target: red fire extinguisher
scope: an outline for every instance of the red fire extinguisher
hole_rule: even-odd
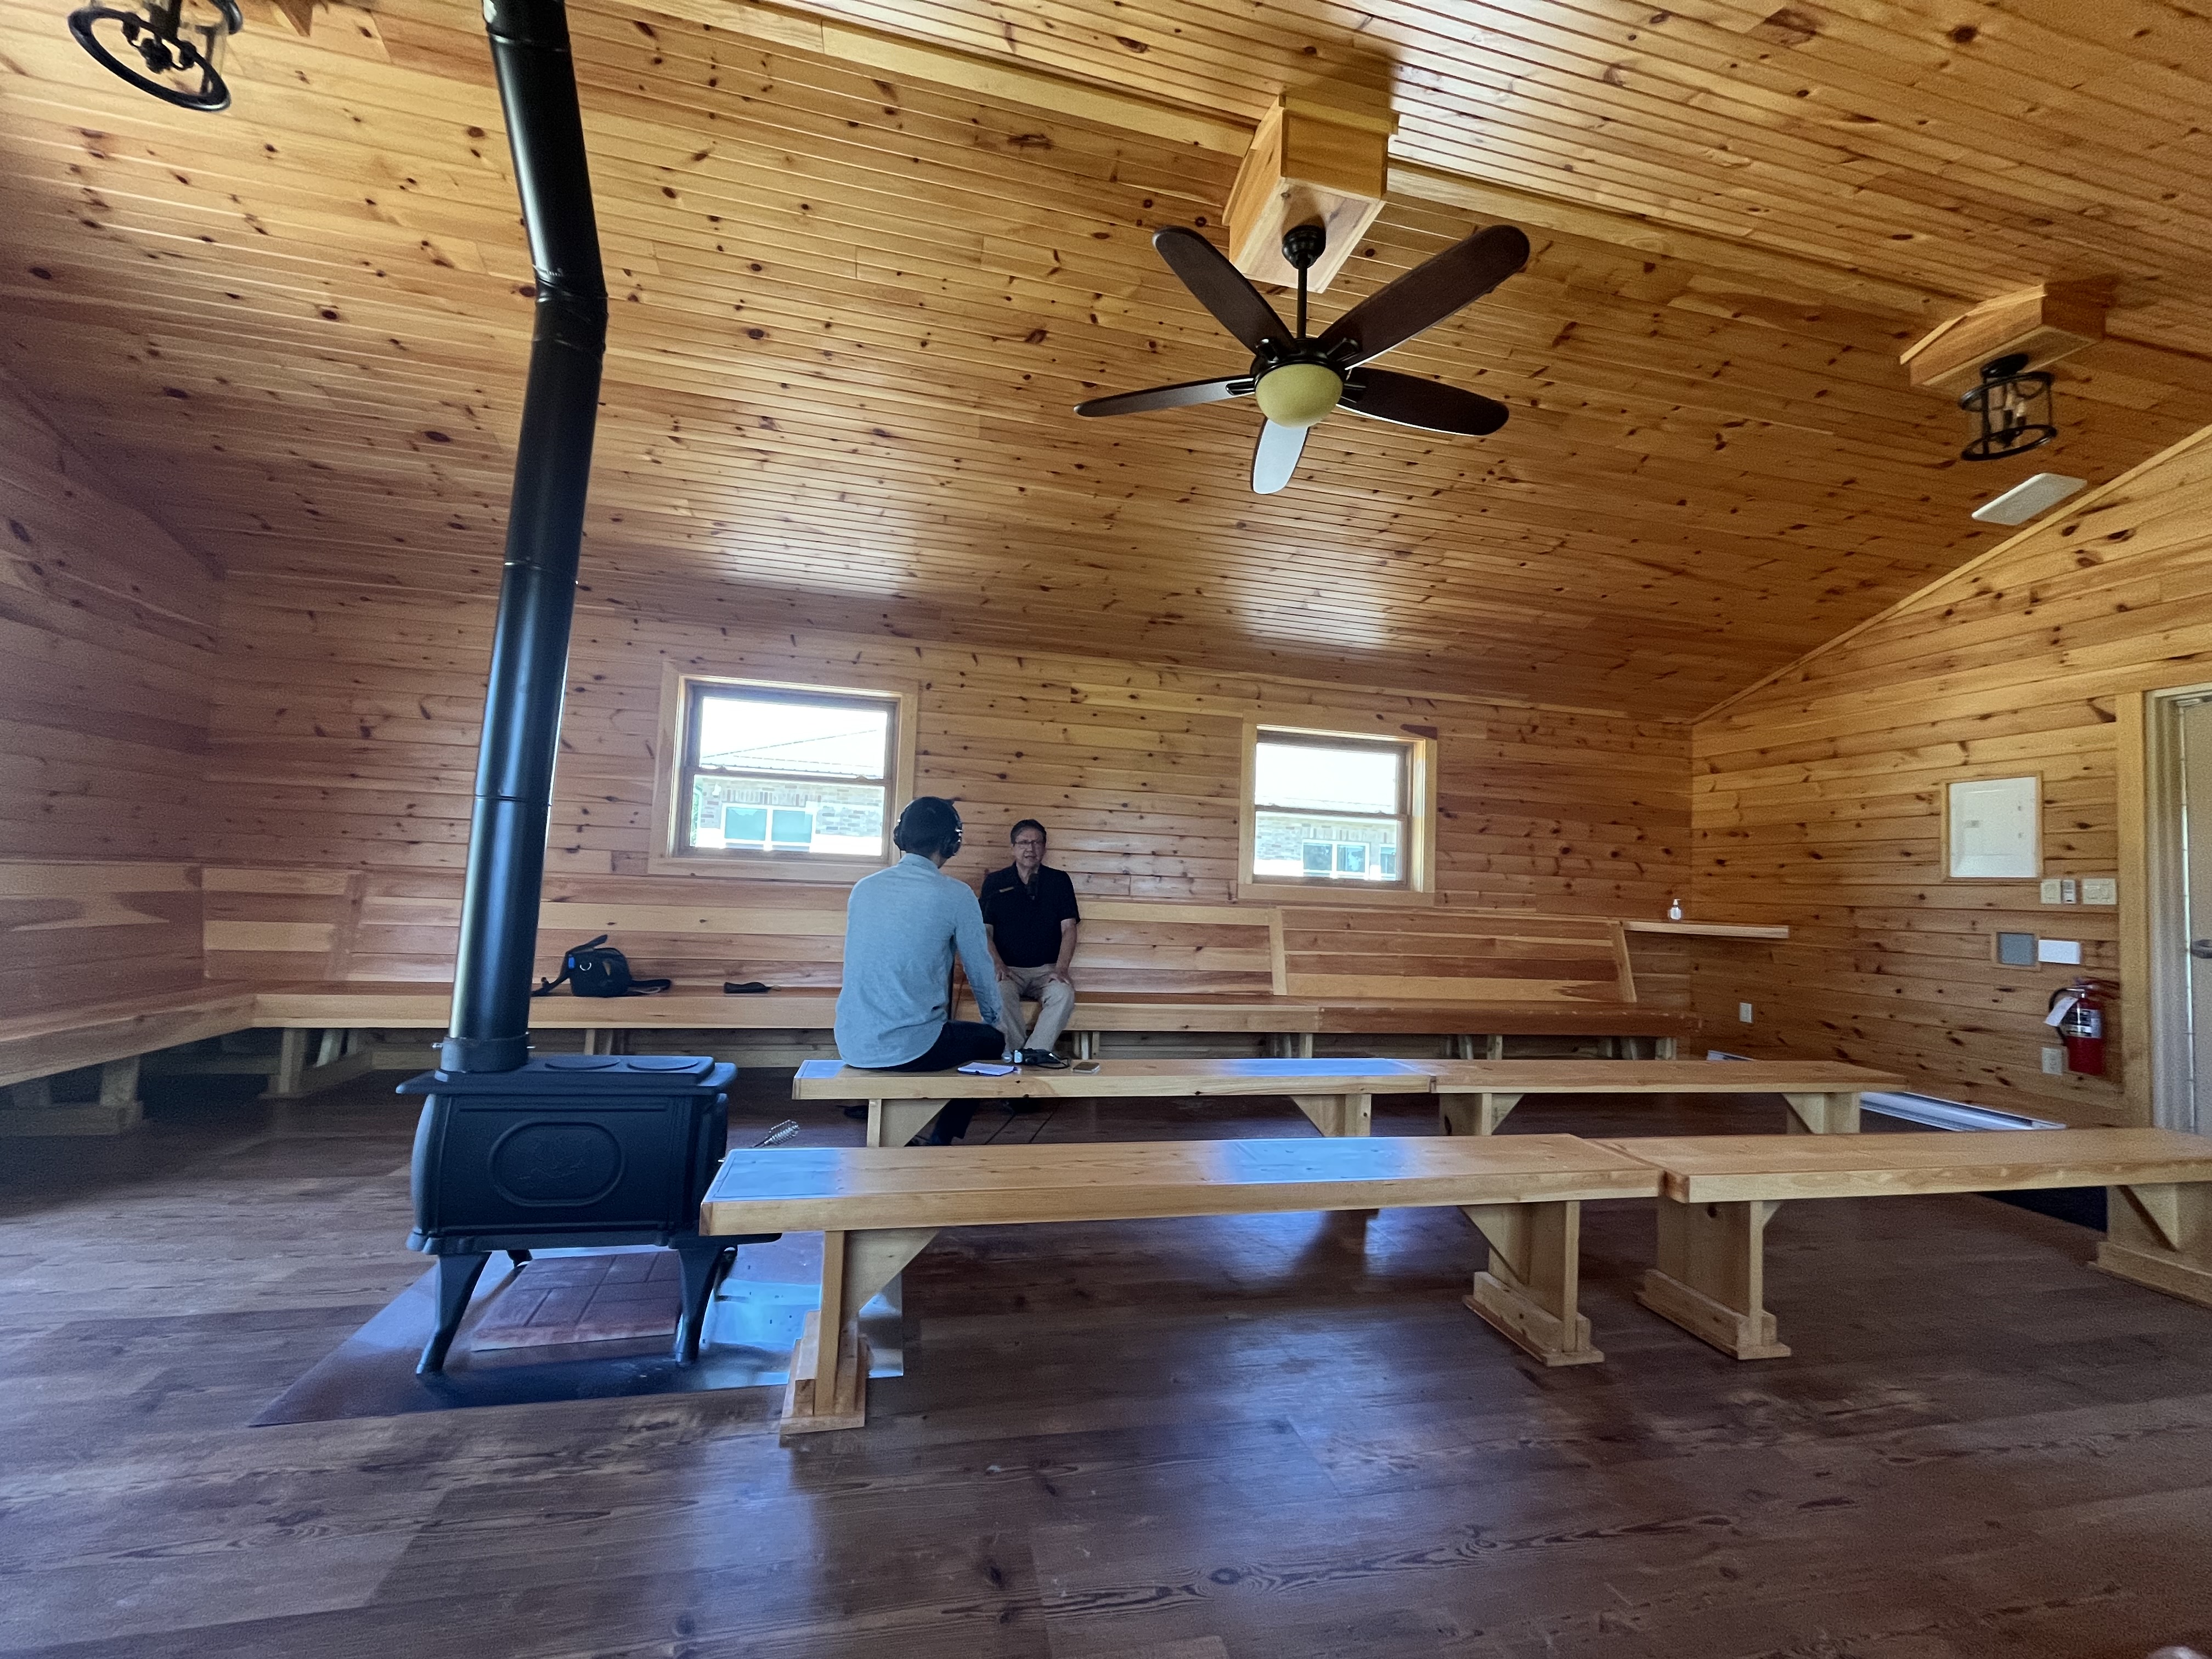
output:
[[[2094,980],[2080,979],[2065,989],[2053,994],[2050,1005],[2055,1011],[2063,1006],[2056,1025],[2066,1051],[2068,1071],[2079,1074],[2101,1076],[2106,1073],[2105,1004],[2102,986]]]

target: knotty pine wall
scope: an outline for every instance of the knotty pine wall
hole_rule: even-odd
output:
[[[1687,727],[1629,717],[1325,688],[1282,680],[1141,668],[1107,659],[957,648],[902,639],[746,625],[744,592],[727,586],[647,601],[584,592],[577,616],[548,872],[548,894],[648,904],[687,887],[719,903],[788,884],[646,873],[663,662],[702,672],[860,685],[910,684],[919,693],[918,787],[957,798],[970,823],[969,848],[951,868],[972,881],[1003,860],[1011,823],[1033,814],[1051,826],[1053,858],[1090,895],[1220,903],[1234,897],[1243,723],[1252,714],[1344,729],[1434,728],[1440,747],[1440,886],[1446,903],[1611,915],[1659,915],[1686,873]],[[352,979],[444,979],[449,970],[495,573],[413,571],[365,583],[291,569],[233,572],[222,619],[226,674],[212,722],[211,793],[199,849],[210,868],[319,871],[334,925],[368,879],[370,905],[390,918],[404,908],[421,925],[371,930],[386,943],[332,968]],[[290,896],[225,894],[225,918],[297,915]],[[249,953],[225,952],[230,971],[262,972]],[[1654,995],[1680,964],[1653,957]]]
[[[119,495],[4,381],[0,380],[0,1012],[12,1015],[188,986],[202,977],[201,909],[194,850],[216,659],[218,578],[212,568]]]
[[[1693,951],[1695,999],[1720,1042],[1752,1054],[1837,1058],[1898,1069],[1940,1094],[2083,1124],[2132,1121],[2113,1040],[2107,1079],[2045,1075],[2039,1066],[2049,992],[2079,971],[2118,983],[2119,909],[2040,904],[2036,882],[1948,881],[1941,860],[1944,786],[1959,778],[2041,774],[2045,875],[2112,876],[2118,866],[2117,700],[2144,690],[2212,681],[2212,429],[2208,429],[1801,661],[1783,676],[1699,721],[1694,734],[1694,915],[1702,920],[1785,921],[1794,931],[1787,944]],[[2084,941],[2084,968],[2005,969],[1995,964],[1993,934],[2001,928]],[[1736,1024],[1741,1000],[1755,1005],[1753,1025]]]

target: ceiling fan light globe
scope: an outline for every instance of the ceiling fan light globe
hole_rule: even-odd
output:
[[[1297,362],[1270,370],[1257,383],[1256,399],[1266,418],[1279,427],[1305,428],[1319,422],[1337,404],[1345,386],[1342,376],[1323,364]]]

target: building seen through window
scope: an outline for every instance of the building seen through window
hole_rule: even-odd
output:
[[[1255,746],[1253,876],[1255,879],[1404,884],[1407,878],[1407,753],[1404,744],[1261,729]]]
[[[687,712],[681,851],[878,860],[884,856],[896,706],[892,700],[694,684]]]

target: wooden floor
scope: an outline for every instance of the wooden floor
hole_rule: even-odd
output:
[[[296,1109],[172,1107],[126,1142],[9,1146],[0,1175],[0,1651],[140,1659],[505,1659],[505,1656],[1048,1656],[1055,1659],[1275,1659],[1304,1655],[1981,1656],[2138,1659],[2162,1642],[2212,1638],[2212,1316],[2089,1273],[2085,1230],[1975,1197],[1797,1206],[1770,1235],[1770,1293],[1795,1357],[1738,1366],[1637,1307],[1630,1291],[1652,1248],[1648,1205],[1592,1206],[1584,1304],[1610,1364],[1546,1374],[1460,1307],[1475,1236],[1451,1212],[1209,1219],[960,1234],[931,1249],[907,1281],[921,1337],[906,1378],[876,1385],[872,1428],[781,1449],[771,1430],[777,1391],[483,1410],[259,1429],[241,1425],[423,1269],[404,1249],[410,1118],[383,1079]],[[1778,1130],[1778,1103],[1694,1107],[1599,1099],[1524,1104],[1507,1132],[1675,1133]],[[1286,1103],[1109,1108],[1116,1135],[1305,1134]],[[988,1107],[976,1133],[1091,1136],[1091,1108],[1010,1120]],[[1423,1103],[1377,1101],[1378,1133],[1430,1133]],[[763,1128],[793,1109],[765,1076],[738,1116]],[[859,1139],[857,1124],[807,1108],[812,1139]]]

